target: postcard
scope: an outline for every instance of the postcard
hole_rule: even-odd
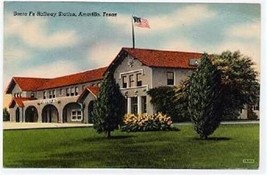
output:
[[[260,163],[260,82],[260,53],[261,3],[217,3],[143,2],[63,2],[5,1],[4,6],[4,20],[3,81],[4,85],[3,128],[3,169],[16,168],[68,168],[136,170],[136,169],[163,170],[197,170],[201,169],[232,170],[236,169],[258,171]]]

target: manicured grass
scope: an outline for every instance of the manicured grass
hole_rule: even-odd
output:
[[[113,132],[113,139],[107,139],[102,135],[98,134],[91,128],[48,129],[26,130],[4,131],[3,159],[4,167],[56,167],[77,168],[81,167],[92,168],[190,168],[246,168],[253,169],[258,168],[259,162],[259,124],[242,124],[240,125],[221,125],[211,137],[209,140],[200,140],[195,133],[190,125],[179,126],[180,131],[167,131],[135,133],[124,133],[119,131]],[[243,159],[249,159],[254,161],[254,163],[244,163]]]

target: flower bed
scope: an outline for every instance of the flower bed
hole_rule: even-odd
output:
[[[123,125],[121,128],[122,131],[130,132],[143,131],[157,131],[164,130],[164,131],[173,129],[171,127],[172,122],[171,118],[166,115],[159,113],[153,115],[149,115],[145,113],[144,114],[140,114],[136,115],[132,114],[126,114],[124,117],[123,121]]]

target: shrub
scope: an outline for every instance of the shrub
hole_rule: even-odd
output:
[[[8,110],[6,109],[8,108],[4,108],[3,111],[3,121],[10,121],[10,114]]]
[[[149,115],[146,113],[142,114],[137,114],[139,115],[130,114],[126,114],[124,117],[123,121],[123,125],[121,128],[122,131],[132,132],[141,131],[157,131],[164,130],[164,131],[173,129],[171,127],[172,122],[171,118],[166,115],[161,114],[163,113],[158,113],[153,115]]]
[[[187,92],[186,94],[187,81],[183,81],[177,86],[172,87],[166,86],[162,86],[151,89],[147,92],[151,97],[151,101],[150,101],[155,107],[157,111],[167,115],[171,117],[172,121],[177,122],[191,121],[190,120],[190,118],[188,114],[187,105]]]

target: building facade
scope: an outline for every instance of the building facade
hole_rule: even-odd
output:
[[[97,69],[70,75],[50,79],[22,77],[13,77],[7,88],[6,93],[12,95],[12,100],[9,106],[10,116],[12,122],[48,122],[63,123],[67,122],[82,123],[92,123],[92,116],[93,104],[97,97],[104,74],[108,71],[114,72],[114,78],[119,85],[122,93],[125,97],[126,103],[127,113],[133,113],[137,114],[144,113],[152,114],[156,112],[154,106],[150,103],[151,97],[146,93],[149,89],[161,86],[172,86],[177,85],[183,80],[187,78],[196,67],[202,55],[201,53],[167,51],[144,49],[122,48],[121,50],[109,66]]]

